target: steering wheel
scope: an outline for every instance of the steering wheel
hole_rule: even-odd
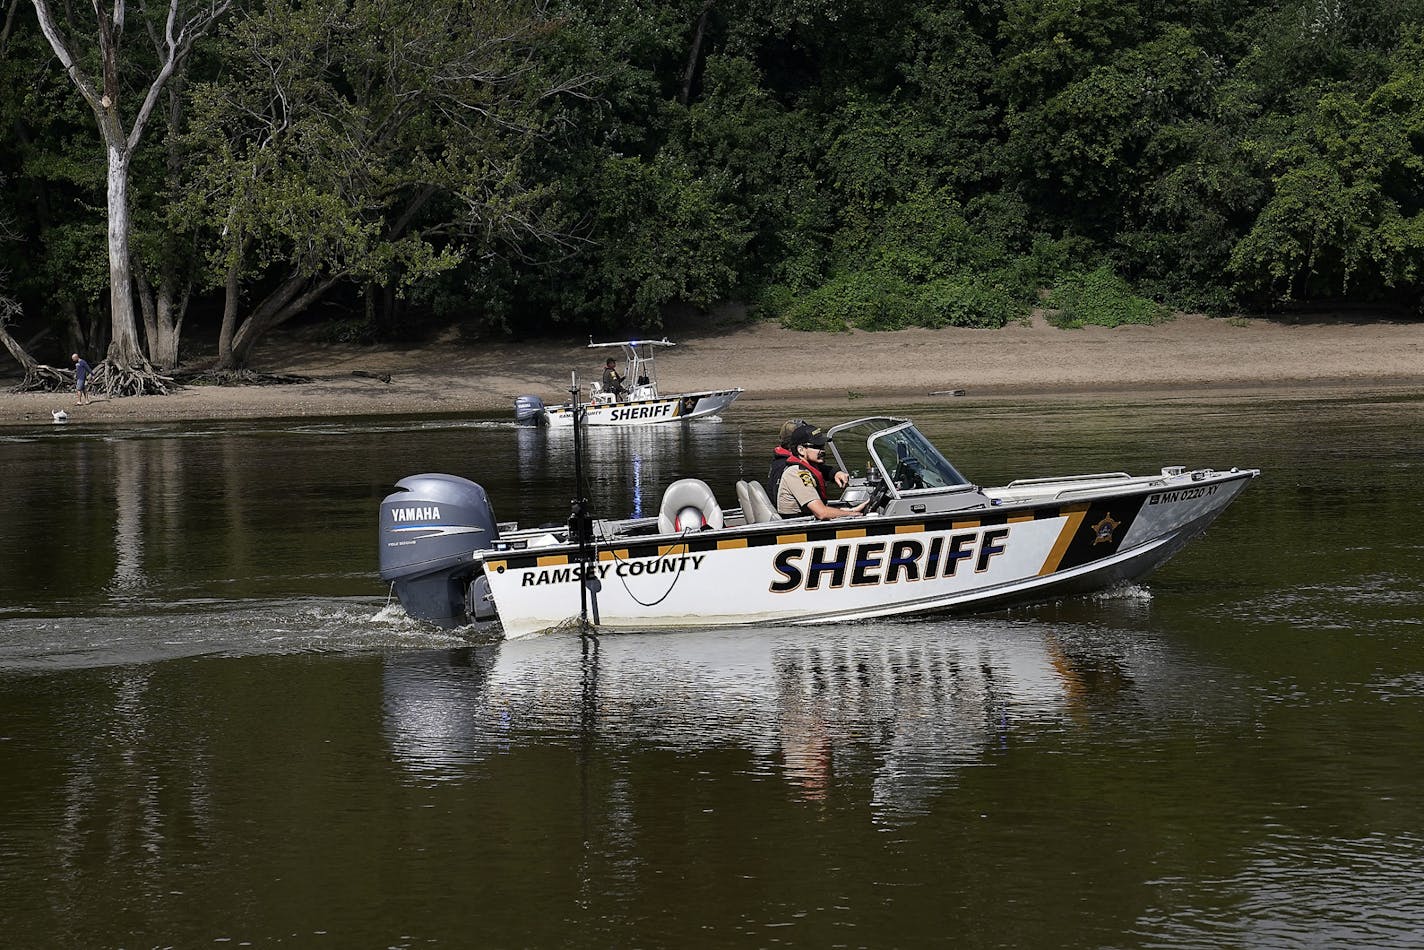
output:
[[[870,494],[862,510],[864,512],[879,511],[890,496],[890,490],[887,484],[882,480],[873,468],[867,476],[867,484],[870,489]]]

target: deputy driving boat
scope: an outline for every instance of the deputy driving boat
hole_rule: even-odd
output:
[[[729,407],[744,390],[739,388],[660,394],[655,355],[658,348],[670,348],[677,345],[665,339],[659,340],[632,340],[608,343],[588,343],[588,349],[621,349],[625,363],[624,372],[618,374],[620,389],[608,389],[601,382],[591,385],[589,402],[579,403],[580,424],[598,426],[639,426],[686,421],[713,416]],[[537,395],[521,395],[515,401],[516,422],[544,424],[554,427],[571,427],[575,417],[574,402],[547,407]]]
[[[1096,590],[1144,577],[1206,529],[1260,471],[1165,468],[1153,476],[1118,472],[1020,480],[992,489],[971,484],[907,419],[876,416],[833,427],[827,434],[827,450],[852,478],[838,504],[865,505],[865,517],[830,521],[777,515],[759,482],[736,482],[737,507],[722,508],[712,488],[699,479],[680,479],[666,488],[657,517],[590,521],[585,532],[573,527],[520,529],[517,524],[497,522],[482,486],[454,475],[426,474],[404,478],[380,505],[380,576],[392,585],[408,615],[444,626],[499,620],[506,637],[526,636],[578,619],[581,601],[593,624],[604,630],[824,623],[890,616],[981,610]]]

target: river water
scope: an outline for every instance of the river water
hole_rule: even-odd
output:
[[[375,576],[376,504],[400,476],[444,470],[482,482],[500,519],[533,524],[567,518],[572,464],[569,435],[463,419],[377,419],[1,429],[0,608],[0,932],[4,946],[657,947],[1392,947],[1424,945],[1424,555],[1420,394],[1384,391],[1356,396],[1005,406],[950,399],[916,408],[915,419],[967,476],[981,483],[1084,471],[1155,471],[1164,464],[1265,470],[1211,530],[1143,584],[1104,595],[975,617],[782,629],[497,641],[473,632],[438,632],[405,619]],[[738,405],[723,420],[661,430],[589,432],[593,504],[600,515],[652,514],[668,481],[696,474],[734,506],[733,480],[762,476],[781,414]]]

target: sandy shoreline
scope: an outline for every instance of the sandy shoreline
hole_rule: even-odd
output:
[[[998,330],[909,330],[885,333],[814,334],[788,330],[772,324],[749,324],[712,334],[668,333],[679,347],[659,356],[664,392],[740,386],[748,390],[742,402],[824,406],[927,401],[932,392],[962,389],[968,399],[1032,399],[1061,396],[1210,395],[1231,400],[1271,392],[1424,389],[1424,321],[1288,322],[1260,319],[1217,320],[1189,314],[1161,326],[1058,330],[1040,319]],[[570,370],[577,370],[584,384],[596,378],[601,356],[577,344],[470,344],[451,341],[397,351],[307,343],[278,337],[257,350],[252,364],[255,371],[312,376],[309,384],[227,387],[188,387],[170,396],[104,400],[76,408],[69,393],[0,395],[0,425],[50,424],[52,409],[66,409],[73,422],[107,423],[199,419],[276,418],[437,413],[510,414],[515,396],[532,392],[549,402],[564,399]],[[0,381],[8,389],[16,380],[13,363]],[[368,374],[391,376],[389,384]]]

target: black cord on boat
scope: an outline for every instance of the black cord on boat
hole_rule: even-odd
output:
[[[636,603],[644,607],[654,607],[666,600],[676,586],[683,572],[680,564],[675,571],[673,579],[667,590],[656,600],[649,602],[644,602],[632,593],[624,576],[614,572],[630,598]],[[627,559],[618,557],[616,550],[609,550],[613,558],[619,564],[628,563]],[[684,540],[681,545],[684,549],[684,555],[690,553],[685,537],[690,531],[683,533]],[[675,547],[670,549],[665,555],[658,555],[658,559],[665,556],[675,556]]]

